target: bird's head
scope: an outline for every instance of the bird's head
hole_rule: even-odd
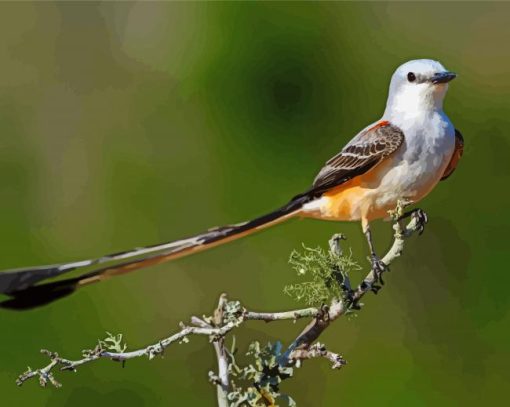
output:
[[[443,105],[443,101],[448,87],[448,82],[455,78],[456,74],[445,69],[443,65],[437,61],[426,59],[411,60],[398,67],[392,76],[385,115],[403,114],[407,116],[414,115],[426,114],[427,112],[441,110]]]

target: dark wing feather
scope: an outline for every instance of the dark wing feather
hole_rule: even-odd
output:
[[[330,189],[366,172],[375,166],[384,158],[395,152],[403,143],[405,138],[403,132],[397,127],[387,122],[381,122],[361,132],[356,136],[343,148],[341,152],[329,160],[321,170],[315,179],[312,188],[306,193],[310,196],[316,197]]]
[[[461,157],[462,157],[464,148],[464,139],[462,135],[459,130],[455,129],[455,148],[449,163],[445,170],[441,180],[446,180],[455,170]]]

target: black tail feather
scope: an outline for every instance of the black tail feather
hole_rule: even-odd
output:
[[[10,294],[10,298],[0,302],[0,308],[20,311],[27,310],[42,306],[67,296],[75,292],[78,286],[78,278],[77,278],[58,281],[30,287],[24,290],[15,292]]]
[[[248,222],[215,228],[190,238],[108,255],[101,258],[79,262],[11,270],[0,272],[0,293],[8,294],[11,298],[0,302],[0,308],[23,310],[43,305],[71,294],[79,287],[88,283],[102,280],[111,276],[128,272],[147,266],[160,263],[197,251],[202,250],[245,235],[282,220],[300,210],[304,203],[310,199],[306,196],[298,196],[283,207],[273,212]],[[77,269],[89,270],[77,277],[36,285],[46,280],[66,274]]]

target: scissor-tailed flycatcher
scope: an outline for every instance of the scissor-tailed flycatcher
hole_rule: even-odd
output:
[[[316,177],[310,189],[294,197],[284,206],[266,215],[247,222],[212,229],[196,236],[180,240],[109,255],[96,259],[56,265],[11,270],[0,273],[0,292],[14,297],[4,302],[4,306],[29,307],[45,303],[73,292],[76,288],[144,267],[174,259],[216,246],[247,235],[294,217],[308,217],[328,220],[347,221],[360,221],[369,245],[373,268],[378,274],[386,267],[378,258],[373,247],[369,225],[370,221],[386,217],[388,210],[393,209],[400,199],[417,202],[427,195],[439,181],[446,178],[454,171],[463,151],[463,138],[443,111],[443,101],[450,81],[455,78],[455,74],[446,70],[439,62],[424,59],[410,61],[399,67],[392,76],[386,108],[382,118],[360,132],[335,156],[328,161]],[[36,285],[43,280],[76,270],[83,269],[83,275],[65,280]],[[413,216],[424,216],[422,212],[416,211]]]

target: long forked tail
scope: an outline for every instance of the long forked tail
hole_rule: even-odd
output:
[[[298,213],[307,200],[306,196],[298,196],[281,208],[268,214],[247,222],[210,229],[206,232],[184,239],[107,255],[96,259],[54,265],[8,270],[0,273],[0,293],[5,294],[12,297],[0,303],[0,307],[12,309],[28,309],[49,303],[70,294],[82,286],[107,279],[113,276],[124,274],[145,267],[158,264],[217,246],[224,243],[237,239],[286,220]],[[62,280],[38,284],[48,279],[69,273],[76,270],[82,270],[82,275]]]

